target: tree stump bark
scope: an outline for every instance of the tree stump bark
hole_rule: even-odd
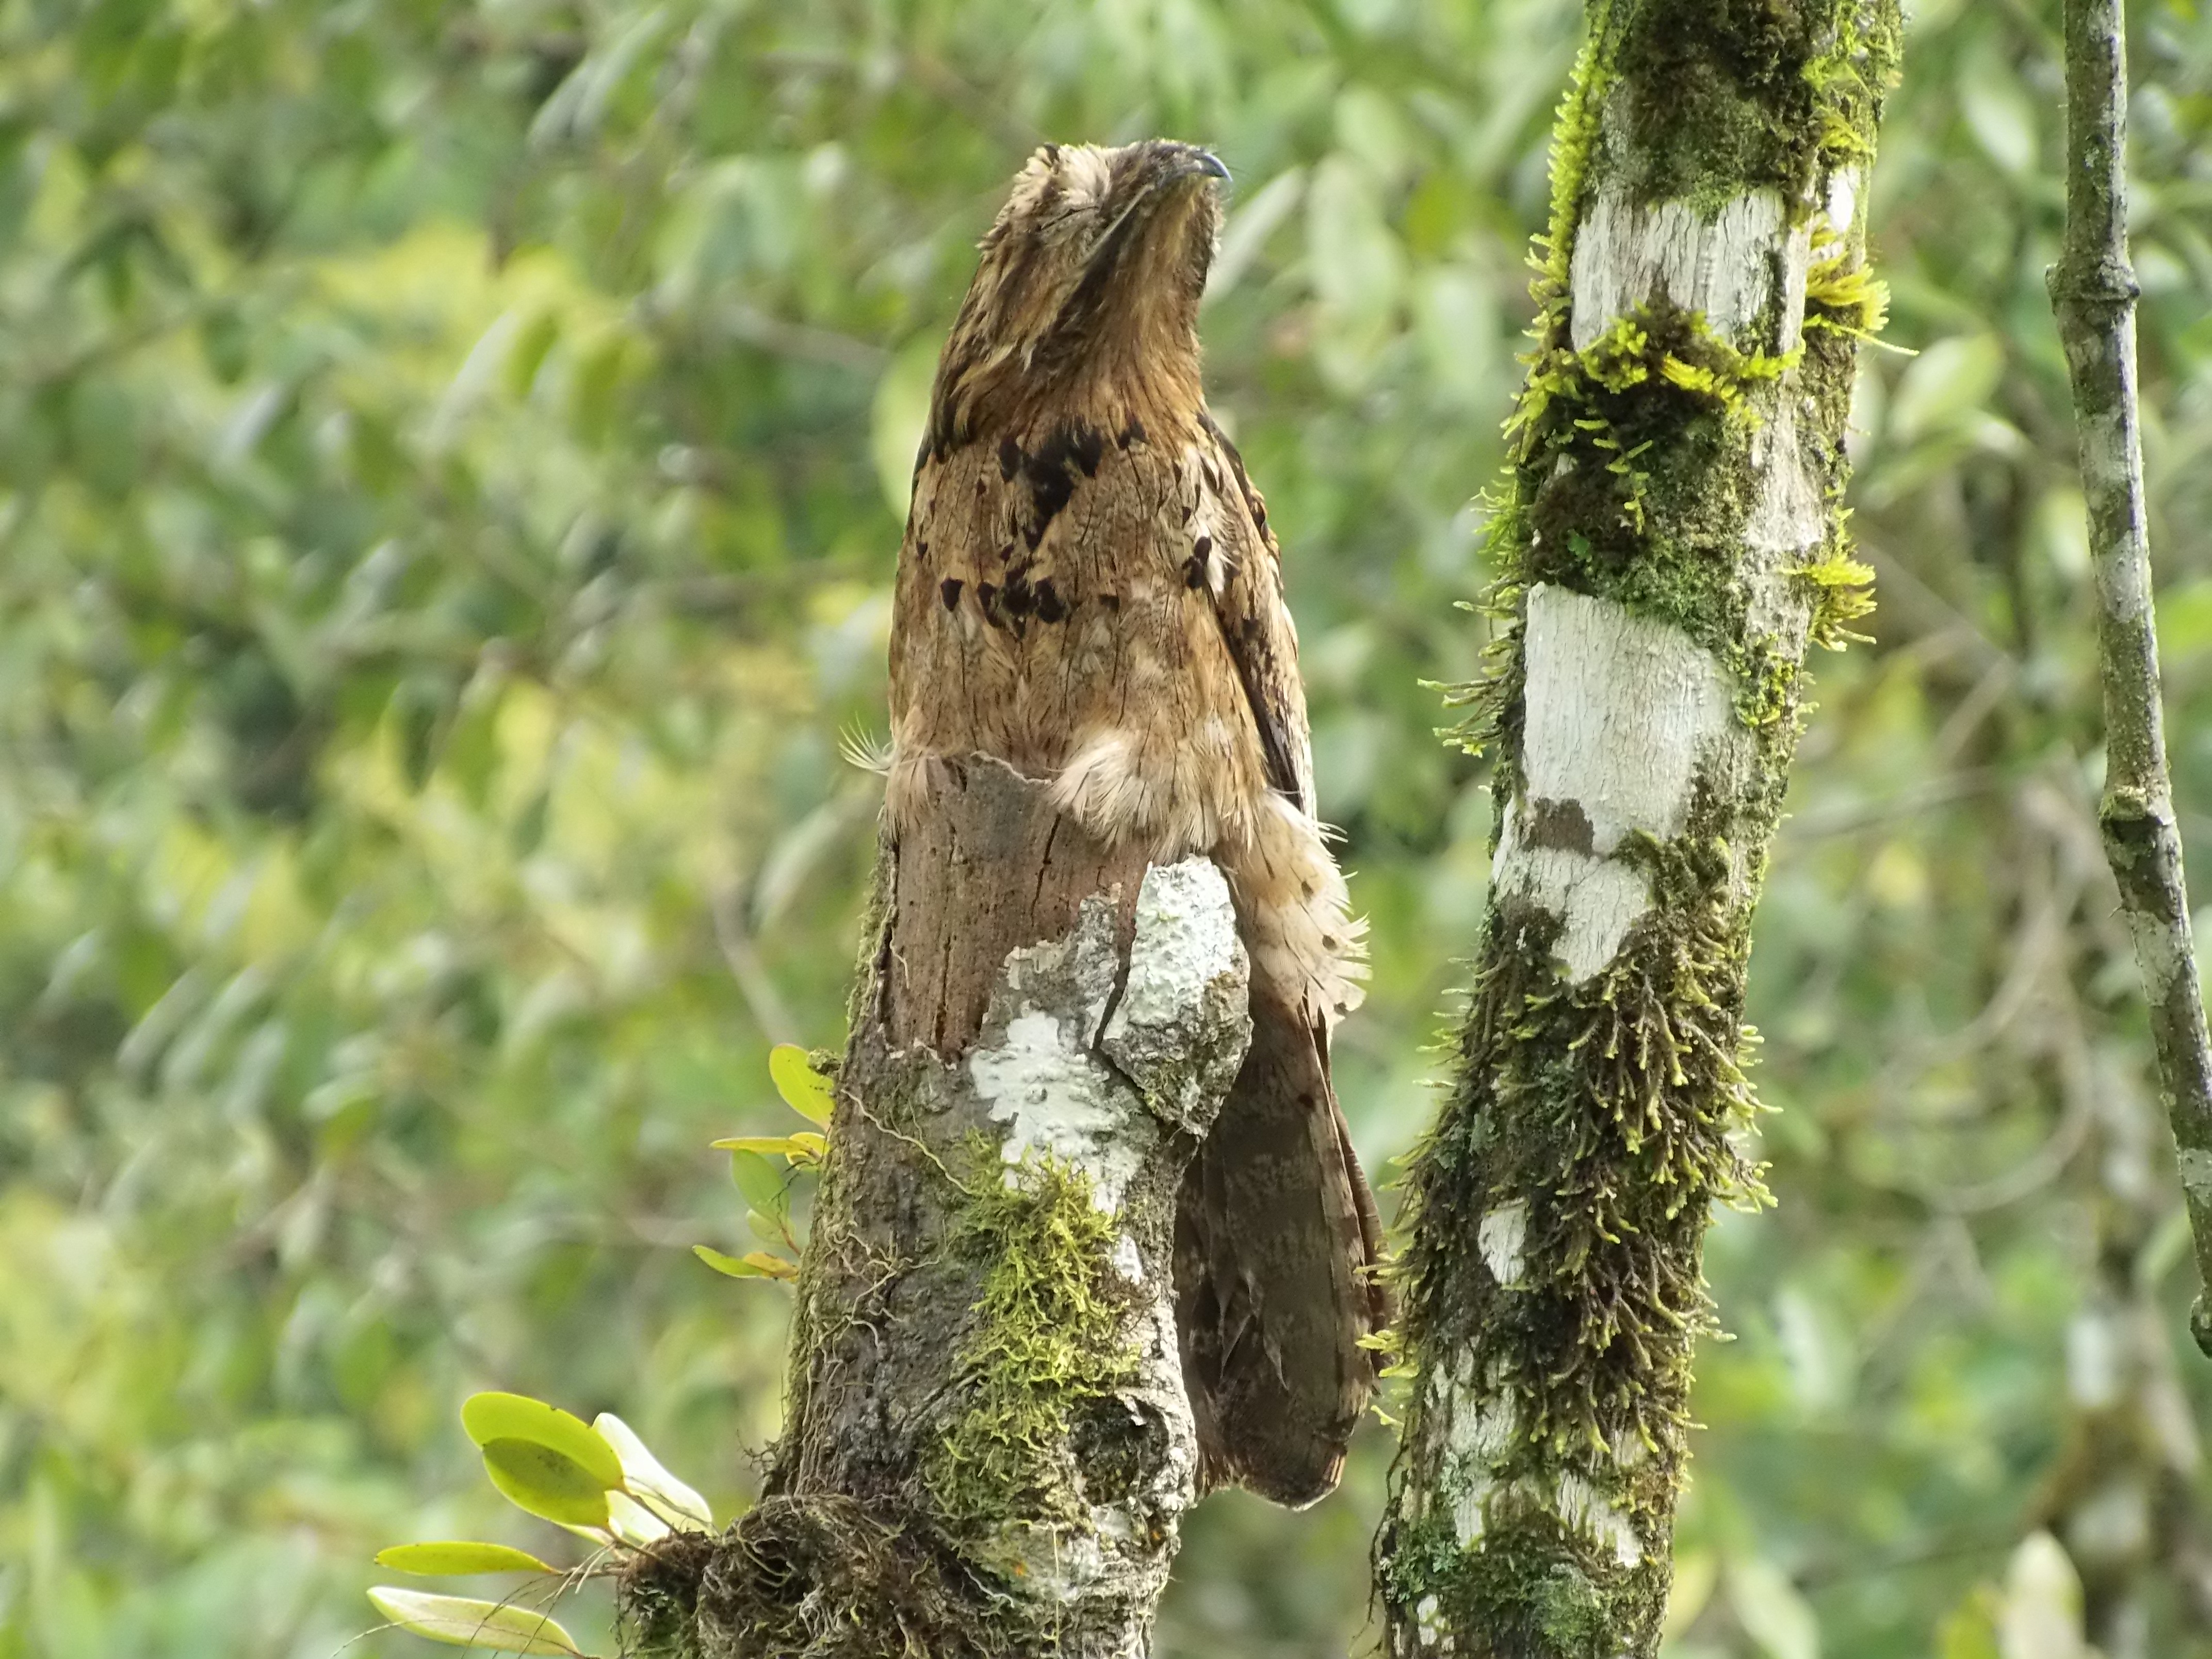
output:
[[[1175,1335],[1171,1253],[1176,1199],[1183,1170],[1235,1078],[1249,1036],[1246,963],[1225,879],[1203,858],[1162,868],[1096,842],[1049,805],[1043,787],[980,756],[946,769],[924,830],[881,848],[875,909],[798,1291],[787,1421],[761,1503],[720,1540],[670,1542],[627,1580],[623,1610],[645,1652],[690,1656],[1140,1655],[1196,1479],[1198,1455]]]

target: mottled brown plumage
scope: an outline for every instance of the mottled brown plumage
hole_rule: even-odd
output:
[[[981,262],[940,361],[898,574],[891,650],[890,824],[901,842],[925,825],[947,763],[981,752],[1053,784],[1060,807],[1101,842],[1160,862],[1209,854],[1229,877],[1252,963],[1253,1044],[1237,1085],[1187,1178],[1177,1228],[1177,1289],[1184,1363],[1210,1484],[1235,1480],[1285,1503],[1308,1503],[1331,1490],[1371,1382],[1370,1355],[1356,1346],[1385,1316],[1372,1278],[1380,1227],[1328,1078],[1329,1026],[1358,999],[1360,931],[1317,821],[1296,641],[1262,499],[1204,404],[1195,319],[1218,232],[1219,163],[1194,147],[1158,141],[1112,149],[1048,145],[1033,156],[981,246]]]

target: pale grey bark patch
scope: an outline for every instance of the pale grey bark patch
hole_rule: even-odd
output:
[[[1528,1206],[1516,1200],[1486,1212],[1478,1228],[1478,1247],[1488,1270],[1501,1286],[1510,1288],[1520,1281],[1525,1268],[1524,1249]]]
[[[1802,324],[1810,224],[1787,225],[1784,201],[1775,190],[1757,190],[1734,197],[1711,215],[1684,201],[1638,202],[1624,189],[1608,187],[1597,193],[1577,235],[1571,267],[1573,310],[1571,337],[1577,349],[1588,349],[1613,321],[1650,299],[1663,297],[1684,309],[1701,313],[1714,332],[1732,342],[1759,319],[1774,298],[1772,253],[1782,249],[1785,317],[1778,350],[1795,349]]]
[[[1522,789],[1507,810],[1495,863],[1493,885],[1559,918],[1563,926],[1553,948],[1572,982],[1581,983],[1606,966],[1650,902],[1646,877],[1618,855],[1632,834],[1666,840],[1682,833],[1700,772],[1733,772],[1741,744],[1729,678],[1712,653],[1668,622],[1636,614],[1617,602],[1539,583],[1528,594],[1525,628],[1526,685]],[[1571,804],[1588,833],[1572,845],[1546,831]]]
[[[1859,169],[1841,166],[1829,175],[1824,212],[1830,229],[1837,238],[1848,237],[1856,228],[1858,209],[1861,198]]]
[[[1820,486],[1804,463],[1796,404],[1784,398],[1753,438],[1751,459],[1758,475],[1758,485],[1743,537],[1748,549],[1778,562],[1816,550],[1826,536],[1827,516]]]

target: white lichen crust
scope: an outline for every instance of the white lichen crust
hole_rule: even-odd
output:
[[[1140,886],[1126,982],[1097,1043],[1123,1076],[1139,1086],[1154,1113],[1194,1134],[1203,1135],[1236,1076],[1252,1030],[1247,1000],[1248,962],[1226,879],[1211,860],[1196,857],[1170,866],[1148,866]]]
[[[1195,857],[1170,866],[1149,866],[1142,881],[1125,979],[1115,936],[1114,906],[1104,895],[1085,902],[1075,934],[1011,952],[981,1036],[965,1060],[970,1082],[989,1119],[1005,1127],[1001,1156],[1012,1166],[1040,1152],[1081,1170],[1091,1179],[1101,1207],[1116,1209],[1130,1176],[1157,1145],[1163,1122],[1202,1134],[1236,1075],[1249,1036],[1246,960],[1227,884],[1212,861]]]

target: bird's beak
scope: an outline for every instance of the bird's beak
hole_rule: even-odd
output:
[[[1085,264],[1093,271],[1118,264],[1129,240],[1145,233],[1145,228],[1155,221],[1164,203],[1172,198],[1186,199],[1181,187],[1195,179],[1230,180],[1231,172],[1218,156],[1198,146],[1177,144],[1163,158],[1099,237]]]

